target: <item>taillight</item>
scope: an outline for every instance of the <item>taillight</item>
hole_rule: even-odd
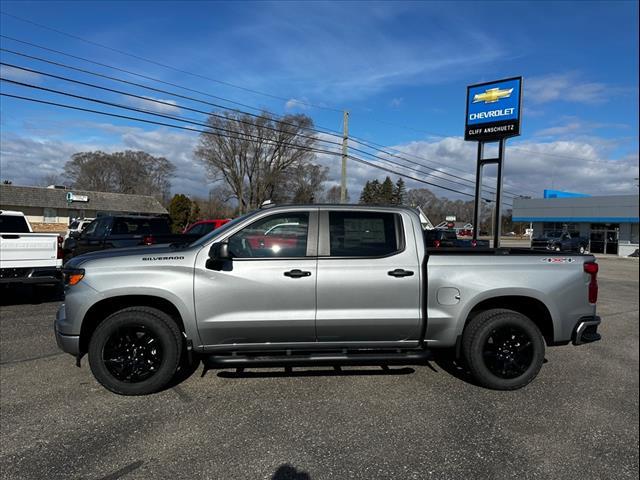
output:
[[[151,245],[155,243],[155,240],[153,236],[150,235],[148,236],[143,237],[143,245]]]
[[[584,272],[590,275],[590,282],[588,286],[588,297],[589,303],[594,304],[597,302],[598,292],[597,274],[599,270],[599,265],[594,262],[588,262],[583,264]]]
[[[60,235],[57,238],[57,259],[62,259],[64,258],[63,245],[64,238]]]
[[[440,240],[434,240],[434,247],[436,248],[440,248],[441,243]]]

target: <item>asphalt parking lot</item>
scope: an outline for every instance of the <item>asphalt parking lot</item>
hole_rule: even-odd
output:
[[[451,375],[438,364],[407,368],[348,368],[341,374],[331,370],[300,368],[286,374],[283,370],[210,371],[201,379],[200,370],[175,388],[148,397],[121,397],[110,393],[96,383],[85,360],[81,369],[75,368],[73,358],[58,351],[52,332],[52,320],[60,300],[47,299],[34,305],[24,292],[3,291],[0,324],[0,413],[1,417],[0,474],[3,479],[61,478],[92,479],[178,478],[312,480],[331,478],[467,479],[472,478],[638,478],[638,262],[630,259],[601,258],[599,314],[603,317],[602,341],[593,345],[547,349],[547,361],[538,378],[525,389],[507,393],[484,390]]]

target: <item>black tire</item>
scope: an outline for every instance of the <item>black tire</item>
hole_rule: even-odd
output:
[[[504,309],[492,309],[479,314],[470,321],[463,333],[462,352],[467,365],[473,377],[482,387],[498,390],[514,390],[524,387],[536,377],[544,361],[545,349],[545,341],[539,329],[529,318],[515,311]]]
[[[168,315],[157,309],[146,307],[129,307],[112,314],[97,327],[89,343],[89,361],[92,372],[99,383],[112,392],[123,395],[144,395],[156,392],[167,386],[174,376],[182,356],[183,338],[176,324]]]

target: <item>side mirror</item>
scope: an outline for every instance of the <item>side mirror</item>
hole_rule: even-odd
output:
[[[80,237],[81,233],[82,232],[76,231],[72,231],[71,233],[70,231],[69,237],[76,239]]]
[[[212,245],[209,251],[209,258],[214,261],[230,261],[232,258],[229,252],[229,246],[227,242],[217,242]]]

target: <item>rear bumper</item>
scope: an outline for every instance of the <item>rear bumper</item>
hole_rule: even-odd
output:
[[[601,322],[601,318],[598,316],[590,316],[588,317],[582,317],[575,326],[572,337],[572,342],[574,345],[578,345],[595,342],[601,340],[601,335],[596,331]]]
[[[35,267],[31,268],[4,268],[0,269],[0,284],[11,284],[15,283],[30,284],[56,284],[62,282],[62,274],[60,268],[52,267]]]

